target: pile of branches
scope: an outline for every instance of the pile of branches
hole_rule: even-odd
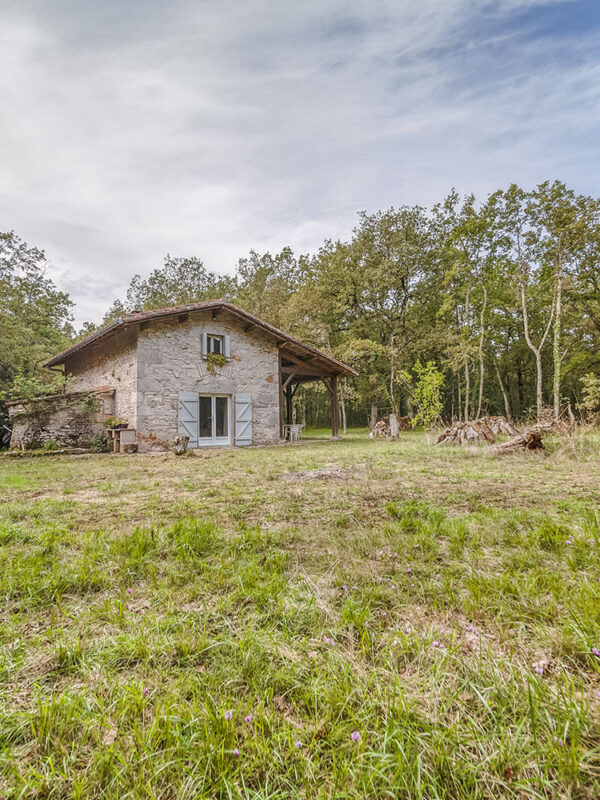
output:
[[[443,444],[462,445],[472,443],[482,443],[492,445],[496,443],[497,436],[503,434],[511,436],[519,436],[519,431],[503,416],[485,416],[473,421],[456,422],[437,437],[436,444]]]
[[[371,439],[380,437],[387,438],[391,438],[391,429],[389,425],[389,417],[378,419],[374,426],[370,429],[369,437]]]
[[[576,421],[570,403],[567,407],[562,410],[558,419],[555,418],[553,410],[548,408],[543,409],[536,424],[528,430],[537,431],[543,433],[551,433],[559,435],[572,435],[576,426]]]
[[[387,438],[396,438],[400,430],[411,430],[412,426],[410,417],[406,416],[399,416],[393,414],[380,418],[371,429],[368,437],[372,439],[380,437]]]

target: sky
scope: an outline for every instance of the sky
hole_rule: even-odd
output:
[[[358,213],[407,204],[433,205],[454,188],[481,198],[515,181],[526,188],[557,177],[579,192],[597,195],[600,176],[600,0],[223,0],[0,0],[0,230],[10,230],[47,252],[50,277],[76,301],[75,321],[99,321],[114,298],[123,297],[130,278],[161,266],[165,255],[200,257],[209,270],[231,273],[250,249],[274,252],[289,244],[297,253],[315,251],[325,238],[348,238]]]

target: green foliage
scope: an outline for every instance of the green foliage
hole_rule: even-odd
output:
[[[97,394],[90,392],[81,399],[78,405],[82,413],[89,415],[93,414],[100,410],[102,403]]]
[[[46,274],[46,258],[44,252],[34,247],[30,247],[12,232],[0,234],[0,389],[8,388],[15,374],[41,376],[40,368],[43,361],[66,345],[73,332],[70,324],[72,303],[67,294],[59,291]]]
[[[366,424],[369,419],[391,413],[417,415],[416,422],[429,425],[438,412],[446,418],[473,417],[481,413],[505,413],[518,420],[536,406],[554,399],[555,411],[568,399],[575,408],[583,378],[596,368],[600,339],[600,306],[597,265],[600,261],[600,199],[577,194],[559,181],[546,181],[529,190],[513,185],[480,200],[453,192],[431,208],[404,206],[359,214],[356,226],[346,241],[325,241],[316,253],[297,255],[287,246],[277,253],[251,253],[238,261],[235,278],[209,272],[199,257],[168,257],[145,278],[133,276],[126,294],[107,311],[105,322],[120,318],[135,309],[157,308],[223,297],[355,367],[360,376],[346,380],[340,392],[345,419],[351,424]],[[75,335],[70,324],[70,300],[45,277],[45,255],[10,234],[0,236],[0,392],[9,389],[16,373],[46,382],[41,365],[47,356],[61,350]],[[330,420],[329,398],[318,383],[305,383],[295,396],[296,413],[309,424],[322,425]],[[435,363],[444,380],[440,388],[441,407],[425,398],[426,411],[418,410],[412,378],[406,379],[415,363]],[[580,408],[587,415],[594,406],[592,393]],[[87,322],[77,335],[88,335],[96,326]]]
[[[427,427],[439,420],[443,409],[442,390],[444,383],[444,376],[438,369],[435,363],[430,361],[423,365],[418,359],[413,368],[415,376],[413,395],[413,402],[416,409],[413,419],[414,424]]]
[[[44,441],[41,447],[42,450],[51,452],[56,451],[61,449],[61,445],[54,439],[50,439],[45,441]]]
[[[227,363],[227,359],[225,355],[216,353],[209,353],[206,357],[206,362],[208,371],[213,375],[217,373],[218,369],[224,367]]]
[[[588,373],[582,377],[581,382],[583,385],[583,398],[580,407],[589,417],[596,421],[600,415],[600,378],[592,373]]]
[[[12,384],[9,390],[6,394],[11,399],[16,399],[31,400],[42,396],[59,394],[65,391],[68,387],[70,380],[61,374],[53,373],[51,379],[44,379],[29,373],[25,374],[21,372],[17,372],[13,377]]]
[[[134,310],[156,309],[171,306],[188,304],[205,300],[221,298],[230,294],[232,286],[232,279],[228,277],[221,277],[207,271],[201,260],[195,257],[180,258],[167,255],[162,268],[154,269],[146,279],[138,275],[134,275],[128,288],[126,302],[117,300],[105,315],[104,323],[108,323]]]
[[[95,453],[101,453],[106,452],[108,448],[108,444],[107,437],[101,434],[97,434],[90,438],[90,450]]]
[[[106,428],[110,429],[111,428],[117,428],[118,426],[126,424],[127,420],[120,419],[114,416],[106,418],[104,423]]]

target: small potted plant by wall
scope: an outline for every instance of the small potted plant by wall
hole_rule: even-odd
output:
[[[110,417],[106,419],[105,424],[108,429],[123,430],[128,428],[128,422],[120,419],[116,417]]]

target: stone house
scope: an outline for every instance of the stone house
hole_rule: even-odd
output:
[[[104,415],[113,415],[126,422],[140,453],[168,449],[178,433],[189,436],[189,447],[228,445],[274,444],[284,439],[285,425],[291,423],[292,398],[298,386],[305,381],[323,380],[331,400],[333,437],[338,435],[337,381],[339,377],[357,375],[354,370],[326,354],[302,342],[228,302],[217,300],[151,311],[134,312],[96,331],[49,360],[44,366],[54,369],[60,368],[71,377],[69,392],[81,402],[81,394],[95,393],[102,398]],[[65,431],[64,403],[60,415],[60,430]],[[47,418],[45,430],[52,432],[52,420]],[[35,409],[28,417],[35,420]]]

